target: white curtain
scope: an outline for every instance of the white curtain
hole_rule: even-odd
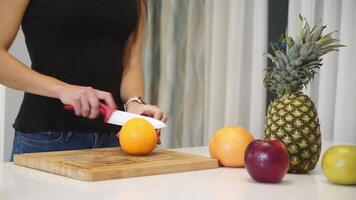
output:
[[[323,140],[332,140],[336,142],[356,143],[356,81],[355,77],[356,71],[355,62],[356,64],[356,58],[355,54],[356,50],[356,0],[290,0],[289,5],[288,30],[290,34],[296,34],[299,21],[298,16],[300,12],[311,24],[319,22],[327,25],[326,32],[338,31],[334,36],[340,39],[340,43],[347,46],[338,52],[333,52],[325,56],[323,61],[324,65],[321,69],[319,75],[305,93],[310,94],[317,107],[321,124],[321,131]]]
[[[168,128],[164,132],[162,143],[168,147],[195,146],[207,144],[212,134],[218,129],[227,125],[239,125],[248,128],[256,138],[261,138],[263,134],[263,127],[266,103],[266,93],[262,83],[264,70],[266,66],[266,59],[263,55],[267,50],[267,1],[251,0],[156,0],[149,3],[149,14],[147,40],[144,53],[144,63],[146,99],[153,104],[157,104],[169,114]]]
[[[228,0],[220,1],[212,0],[207,2],[207,33],[211,33],[207,38],[206,43],[210,44],[206,49],[206,59],[205,88],[205,97],[206,101],[205,112],[206,112],[204,133],[206,136],[204,142],[207,143],[212,133],[218,129],[226,125],[240,125],[248,128],[255,137],[261,138],[263,134],[263,127],[266,103],[265,89],[263,85],[263,71],[266,66],[266,59],[263,55],[267,50],[267,1],[252,0]]]

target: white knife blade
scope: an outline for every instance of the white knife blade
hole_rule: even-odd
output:
[[[159,129],[167,127],[166,126],[166,124],[156,119],[140,115],[116,110],[114,111],[113,111],[107,122],[108,123],[122,126],[129,120],[135,118],[140,118],[145,119],[150,123],[152,124],[155,129]]]
[[[123,126],[128,120],[135,118],[139,118],[146,119],[148,122],[152,124],[155,129],[159,129],[167,127],[166,126],[166,124],[156,119],[136,114],[121,111],[117,110],[114,110],[108,106],[100,102],[99,107],[100,113],[102,114],[104,118],[104,122],[107,123]],[[66,110],[74,111],[74,107],[71,105],[65,105],[62,107]]]

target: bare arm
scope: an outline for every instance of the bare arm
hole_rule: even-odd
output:
[[[141,35],[135,42],[133,39],[135,35],[131,35],[127,43],[124,58],[124,67],[122,76],[121,87],[121,99],[125,102],[130,98],[136,96],[144,96],[144,86],[143,75],[141,65],[141,54],[142,42]]]
[[[88,87],[77,86],[68,84],[52,77],[41,74],[31,69],[7,52],[12,43],[17,33],[24,14],[28,6],[30,0],[0,0],[0,84],[19,90],[39,95],[60,99],[62,103],[74,106],[76,114],[84,117],[95,118],[98,114],[98,107],[99,99],[103,99],[110,107],[117,108],[111,94]]]
[[[66,84],[58,80],[41,74],[34,71],[27,67],[21,62],[8,53],[8,50],[12,43],[15,37],[20,25],[22,18],[30,0],[0,0],[0,83],[9,87],[20,90],[40,95],[51,97],[58,97],[56,93],[59,87]]]
[[[141,5],[142,12],[138,25],[136,32],[131,35],[126,45],[126,49],[124,57],[124,67],[121,84],[121,97],[124,103],[130,98],[137,96],[144,96],[144,83],[143,74],[141,66],[141,54],[143,45],[144,37],[144,17],[146,16],[145,11]],[[128,105],[127,110],[129,112],[140,114],[156,118],[165,122],[167,118],[166,114],[162,110],[156,106],[152,105],[143,105],[136,102],[133,102]]]

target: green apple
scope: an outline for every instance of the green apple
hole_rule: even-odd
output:
[[[322,160],[321,167],[324,174],[328,180],[336,184],[351,185],[356,184],[356,145],[337,145],[329,148],[324,154]]]

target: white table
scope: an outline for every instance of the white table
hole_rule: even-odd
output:
[[[70,200],[74,199],[93,200],[114,200],[145,199],[145,200],[156,199],[172,200],[179,199],[190,199],[197,200],[204,199],[228,200],[230,199],[237,200],[241,199],[246,200],[265,200],[269,199],[278,200],[315,200],[319,199],[326,200],[356,200],[356,186],[344,186],[334,185],[328,182],[321,172],[319,166],[308,175],[294,175],[288,174],[282,183],[278,184],[264,184],[255,182],[250,178],[245,169],[227,168],[161,175],[96,182],[84,182],[39,171],[18,166],[11,163],[0,164],[0,200]],[[207,147],[197,147],[195,148],[176,149],[177,151],[206,156],[208,155],[208,151]]]

